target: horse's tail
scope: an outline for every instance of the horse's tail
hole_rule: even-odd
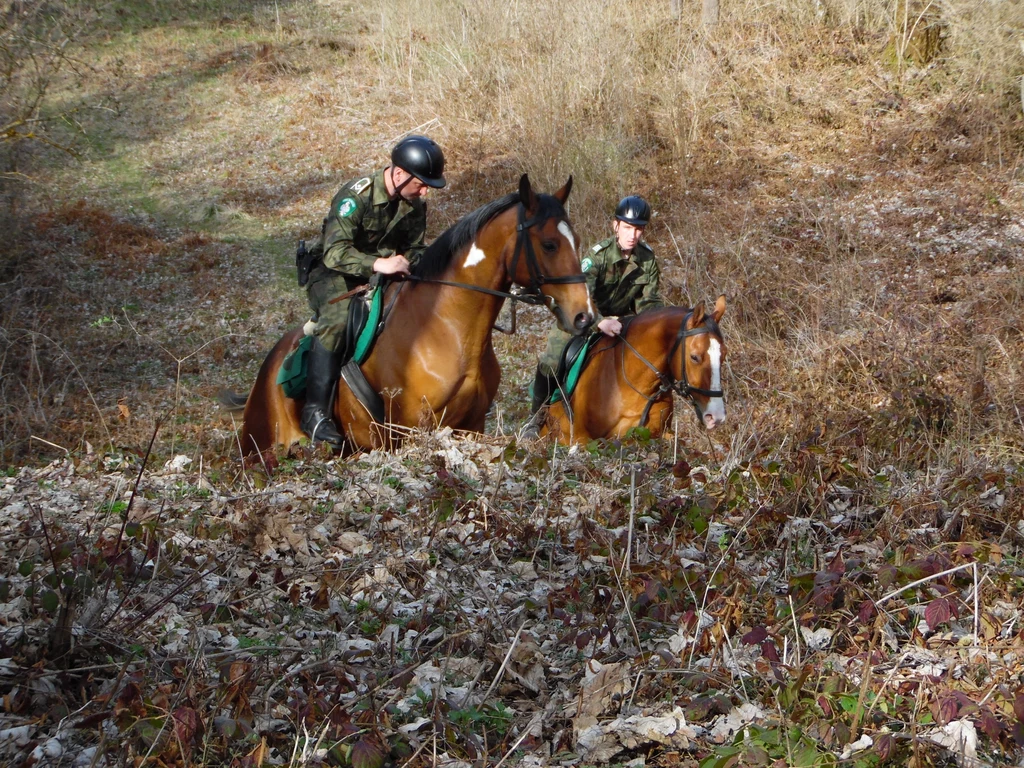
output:
[[[248,400],[248,395],[241,395],[226,389],[221,389],[217,395],[217,399],[222,409],[233,414],[243,411]]]

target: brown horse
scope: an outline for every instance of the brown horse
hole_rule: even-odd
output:
[[[393,282],[386,288],[384,327],[361,371],[370,385],[383,398],[387,424],[377,424],[340,378],[334,404],[334,416],[347,441],[346,451],[391,446],[401,440],[401,431],[387,427],[445,427],[482,432],[486,414],[498,389],[501,372],[492,344],[492,327],[513,282],[526,287],[553,311],[562,329],[578,336],[592,323],[593,311],[581,270],[576,237],[563,206],[572,187],[572,178],[553,195],[536,194],[524,173],[518,191],[478,208],[455,224],[428,247],[406,281]],[[288,446],[304,437],[299,425],[303,401],[286,397],[277,380],[279,368],[304,335],[301,327],[286,334],[270,352],[245,403],[241,439],[243,453],[261,452],[276,446]]]
[[[648,310],[625,321],[619,337],[600,339],[592,350],[570,400],[570,409],[561,400],[550,406],[541,434],[551,433],[564,443],[585,443],[596,438],[620,438],[633,427],[646,426],[656,438],[662,434],[672,419],[674,392],[691,400],[698,418],[709,430],[726,420],[721,371],[727,352],[718,323],[724,314],[726,303],[724,295],[718,298],[711,314],[706,314],[703,302],[693,309],[671,307]]]

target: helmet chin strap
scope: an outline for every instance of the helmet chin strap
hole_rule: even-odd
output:
[[[414,178],[411,173],[401,184],[396,185],[394,179],[394,171],[396,170],[396,166],[391,165],[390,168],[390,178],[392,186],[394,189],[394,193],[397,197],[401,197],[401,190]]]
[[[619,250],[624,256],[628,257],[632,255],[635,249],[635,244],[633,248],[628,249],[624,248],[620,241],[618,236],[618,232],[616,230],[615,237],[615,243]]]

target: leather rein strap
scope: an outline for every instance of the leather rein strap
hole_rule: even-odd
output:
[[[671,362],[676,350],[682,347],[681,356],[685,356],[685,348],[684,339],[693,336],[712,333],[712,329],[705,323],[690,329],[686,329],[687,322],[692,315],[692,310],[683,318],[668,356],[668,373],[662,372],[648,360],[620,333],[619,337],[627,348],[649,368],[654,372],[660,383],[659,387],[650,395],[644,395],[647,402],[640,420],[640,426],[645,426],[652,406],[671,390],[683,397],[689,398],[696,408],[693,393],[712,398],[725,396],[723,390],[707,390],[691,385],[687,379],[685,359],[681,359],[682,380],[675,380],[671,374]]]

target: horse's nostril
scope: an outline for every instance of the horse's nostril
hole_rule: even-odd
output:
[[[588,313],[584,312],[577,315],[574,321],[574,325],[578,330],[583,330],[593,323],[593,317]]]
[[[723,422],[725,419],[724,413],[717,417],[710,413],[704,414],[704,421],[707,429],[712,429]]]

